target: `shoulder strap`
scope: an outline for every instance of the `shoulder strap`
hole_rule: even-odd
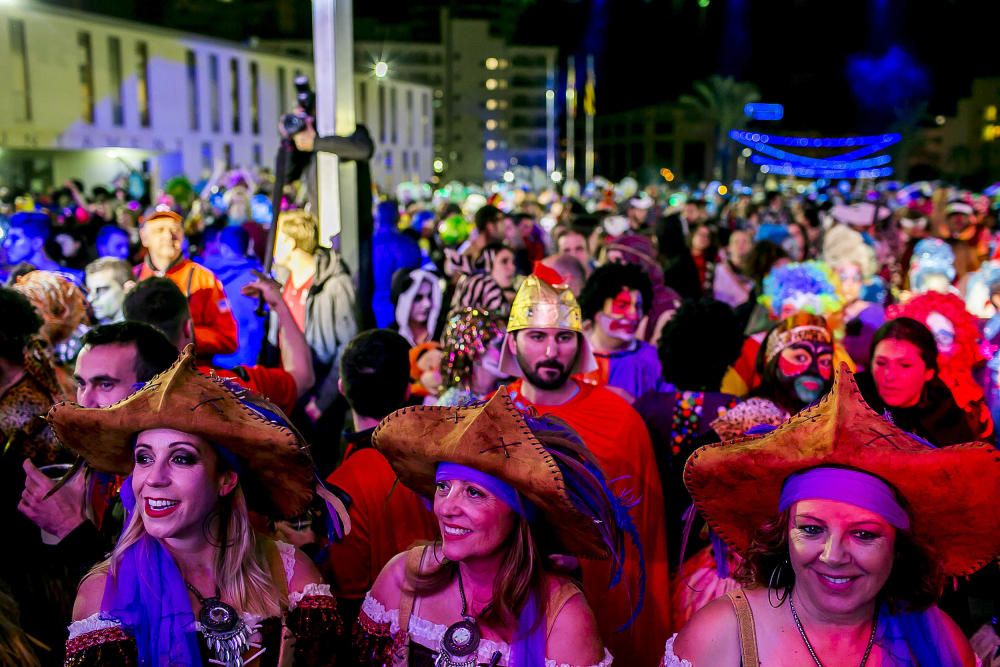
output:
[[[258,536],[262,541],[262,546],[268,562],[272,583],[279,595],[279,600],[287,600],[289,594],[285,571],[281,555],[275,542],[268,538]],[[281,605],[281,610],[283,615],[287,610],[287,603]]]
[[[738,618],[742,661],[742,667],[759,667],[759,660],[756,642],[753,616],[751,608],[743,590],[740,589],[726,593],[733,606]]]
[[[401,592],[399,604],[399,624],[400,636],[405,637],[408,632],[408,627],[415,599],[414,591],[404,588]],[[411,549],[407,557],[407,572],[415,569],[419,572],[422,571],[422,565],[427,546],[417,549]]]
[[[577,594],[582,592],[580,588],[571,582],[564,582],[548,602],[546,609],[546,637],[550,636],[556,619],[568,601]]]

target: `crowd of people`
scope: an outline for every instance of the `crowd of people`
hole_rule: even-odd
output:
[[[938,183],[827,183],[640,188],[633,179],[540,189],[520,184],[417,186],[375,195],[367,277],[353,274],[293,185],[273,199],[269,174],[218,170],[202,184],[175,178],[153,194],[132,178],[87,192],[80,181],[44,192],[0,191],[0,439],[0,501],[10,541],[0,564],[0,665],[302,665],[575,666],[936,665],[1000,665],[1000,511],[1000,463],[995,426],[1000,405],[1000,200]],[[282,203],[271,231],[271,199]]]

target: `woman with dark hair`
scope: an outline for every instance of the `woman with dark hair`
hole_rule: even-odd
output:
[[[706,221],[692,226],[688,243],[692,259],[697,268],[699,284],[703,294],[711,294],[714,280],[715,267],[718,261],[718,249],[713,227]]]
[[[925,666],[972,667],[978,660],[956,623],[936,606],[946,576],[962,576],[974,572],[1000,555],[1000,516],[994,508],[996,490],[1000,484],[1000,460],[991,446],[979,443],[936,449],[877,416],[862,401],[849,372],[842,366],[829,397],[770,433],[732,443],[702,447],[690,457],[684,478],[698,509],[725,542],[745,559],[739,574],[746,588],[733,591],[700,610],[680,633],[667,642],[663,664],[669,667],[754,667],[771,664],[907,667]]]
[[[863,397],[870,407],[904,430],[919,436],[938,446],[974,441],[977,437],[966,412],[959,407],[947,386],[937,375],[938,350],[933,334],[921,323],[911,318],[901,317],[885,323],[875,333],[871,347],[871,365],[870,370],[856,374],[855,379]]]
[[[555,568],[554,554],[570,554],[583,558],[611,559],[614,579],[621,573],[624,533],[635,534],[628,512],[611,493],[601,469],[578,435],[558,419],[524,417],[503,387],[488,402],[460,408],[433,407],[405,408],[386,417],[372,436],[375,447],[384,454],[403,484],[430,500],[441,529],[441,540],[400,554],[385,566],[365,600],[354,635],[358,664],[454,667],[479,665],[529,667],[548,665],[609,665],[612,659],[599,637],[594,616],[579,587]],[[642,593],[635,599],[634,616],[642,607]]]

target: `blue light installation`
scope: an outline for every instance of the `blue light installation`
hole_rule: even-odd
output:
[[[744,107],[744,115],[751,119],[763,121],[782,120],[784,113],[783,105],[779,104],[763,103],[747,103]]]
[[[900,141],[900,135],[895,133],[877,135],[839,138],[811,138],[786,136],[732,129],[729,134],[730,138],[755,151],[750,157],[751,162],[760,165],[762,173],[796,176],[806,178],[880,178],[893,174],[890,155],[870,156],[891,146]],[[827,157],[814,157],[783,149],[777,146],[802,149],[851,149],[846,152]]]

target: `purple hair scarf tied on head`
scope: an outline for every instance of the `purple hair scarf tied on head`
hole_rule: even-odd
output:
[[[532,591],[518,617],[518,625],[511,647],[509,667],[533,667],[544,665],[546,639],[545,628],[537,595]],[[478,470],[463,465],[445,462],[438,465],[435,477],[436,482],[448,480],[460,480],[476,484],[502,501],[519,515],[530,522],[537,514],[537,507],[521,497],[515,489],[504,481]]]
[[[843,502],[876,513],[897,529],[910,530],[910,519],[888,484],[875,476],[862,472],[843,468],[827,467],[820,467],[790,476],[784,484],[779,501],[779,511],[786,511],[797,501],[811,499],[822,499]]]
[[[531,522],[537,514],[537,509],[531,502],[526,500],[511,486],[505,482],[484,472],[459,464],[443,462],[438,464],[435,478],[436,482],[455,479],[473,483],[480,486],[503,502],[512,509],[520,516]]]
[[[203,664],[197,641],[194,616],[184,580],[172,556],[159,541],[149,535],[145,535],[123,553],[116,566],[116,575],[107,577],[101,607],[101,618],[119,621],[128,634],[135,639],[140,665],[152,667],[193,667]],[[122,484],[121,497],[126,513],[126,527],[135,509],[136,499],[131,487],[132,479],[130,475]]]

